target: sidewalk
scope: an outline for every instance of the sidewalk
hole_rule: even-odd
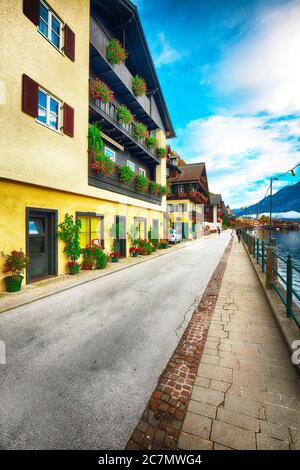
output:
[[[182,449],[279,449],[300,449],[300,401],[299,378],[292,364],[275,319],[262,291],[261,287],[243,246],[234,239],[215,308],[210,325],[207,339],[192,392],[191,398],[180,435],[178,447]]]

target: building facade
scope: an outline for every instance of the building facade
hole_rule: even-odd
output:
[[[205,218],[206,222],[209,227],[211,232],[215,231],[222,226],[222,219],[224,207],[221,194],[216,194],[210,193],[209,198],[209,205],[207,205],[205,211],[206,211]]]
[[[82,220],[82,247],[92,239],[100,239],[105,249],[111,252],[113,240],[111,229],[117,223],[121,225],[125,240],[120,246],[123,256],[129,256],[129,240],[127,235],[132,225],[138,230],[142,238],[146,238],[149,228],[155,228],[159,237],[163,237],[163,214],[166,208],[165,196],[139,191],[131,184],[124,184],[118,177],[118,166],[130,166],[135,175],[142,174],[161,185],[166,184],[166,159],[158,157],[157,153],[146,145],[146,140],[135,137],[132,127],[124,124],[117,118],[117,108],[124,104],[141,124],[145,124],[149,136],[155,137],[158,147],[166,147],[166,138],[175,135],[136,8],[129,0],[73,0],[69,2],[62,0],[39,1],[35,0],[3,0],[0,5],[0,12],[3,25],[0,35],[1,53],[0,75],[1,139],[0,180],[1,209],[0,226],[0,251],[8,252],[22,248],[31,258],[26,274],[26,283],[67,272],[67,259],[63,252],[64,245],[57,237],[58,225],[67,213]],[[103,176],[96,171],[88,151],[88,127],[93,124],[99,126],[104,144],[104,154],[113,160],[116,170],[113,175]],[[113,65],[108,61],[106,49],[112,37],[122,41],[129,55],[124,63]],[[96,79],[103,81],[114,93],[114,100],[107,105],[90,96],[91,82]],[[145,96],[135,96],[132,90],[132,78],[137,74],[145,78],[148,90]],[[2,276],[0,288],[4,288]]]
[[[171,226],[181,233],[183,239],[188,239],[198,238],[204,234],[205,209],[209,202],[209,191],[205,163],[186,164],[179,166],[177,161],[178,157],[174,152],[169,157],[169,177],[167,178],[168,186],[167,203]]]

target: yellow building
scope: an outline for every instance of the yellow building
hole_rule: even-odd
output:
[[[132,185],[119,180],[119,167],[129,166],[136,175],[140,174],[162,185],[166,184],[166,159],[159,157],[155,149],[149,148],[146,140],[135,135],[134,123],[123,125],[118,118],[118,108],[124,104],[141,124],[147,127],[149,135],[156,138],[157,147],[166,147],[166,137],[172,137],[174,132],[145,38],[136,7],[129,0],[71,0],[52,0],[48,2],[33,0],[3,0],[0,4],[2,26],[0,34],[1,55],[0,60],[0,132],[1,139],[0,180],[0,251],[8,252],[22,248],[31,258],[26,274],[26,283],[67,272],[67,259],[63,253],[64,244],[56,238],[58,226],[67,212],[82,220],[82,247],[92,239],[99,239],[109,253],[112,248],[112,226],[118,221],[126,238],[119,246],[123,256],[129,256],[129,241],[127,234],[133,225],[145,239],[149,229],[154,228],[163,237],[163,214],[166,205],[165,196],[155,194],[148,190],[142,194]],[[106,176],[99,174],[88,154],[88,125],[96,123],[101,129],[105,155],[114,161],[115,174]],[[125,43],[128,56],[124,64],[113,65],[108,61],[106,48],[112,38],[120,39]],[[100,100],[90,96],[90,86],[96,78],[102,80],[114,93],[113,101],[105,105]],[[135,96],[132,89],[132,78],[137,74],[146,80],[148,92],[143,96]]]

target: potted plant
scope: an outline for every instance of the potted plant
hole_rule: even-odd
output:
[[[129,184],[132,182],[135,175],[133,171],[126,165],[121,165],[119,168],[119,176],[120,180],[124,183]]]
[[[161,195],[166,195],[167,191],[167,187],[164,185],[160,185],[160,187],[159,191]]]
[[[69,270],[69,274],[74,275],[79,273],[80,265],[76,262],[80,257],[81,253],[80,242],[79,242],[81,230],[81,222],[79,219],[75,221],[73,215],[65,214],[64,221],[58,225],[59,229],[57,236],[65,243],[64,253],[72,260],[68,262]]]
[[[147,177],[141,174],[135,177],[134,182],[135,187],[138,192],[143,194],[147,190],[148,186],[149,183]]]
[[[149,190],[150,188],[151,193],[156,194],[160,193],[159,192],[159,189],[160,185],[155,181],[150,181],[149,186]]]
[[[161,158],[165,157],[167,152],[165,147],[159,147],[161,148],[157,148],[156,153],[157,151],[157,155],[160,159]]]
[[[95,262],[94,253],[94,247],[89,244],[87,244],[86,247],[81,250],[83,257],[81,268],[83,270],[92,270],[94,266],[94,260]]]
[[[106,49],[106,55],[109,63],[114,64],[121,64],[125,61],[127,57],[127,53],[126,51],[119,40],[115,38],[112,38],[109,42]]]
[[[129,250],[130,255],[133,257],[137,257],[140,253],[140,247],[136,246],[131,246]]]
[[[92,98],[96,99],[100,99],[101,103],[107,104],[112,102],[114,98],[114,93],[103,81],[98,78],[96,80],[91,82],[90,89],[90,93]]]
[[[93,124],[89,125],[88,132],[88,143],[89,149],[93,150],[95,152],[103,151],[104,145],[101,135],[101,131],[98,127],[97,125]]]
[[[135,96],[141,96],[145,95],[147,90],[147,86],[145,80],[141,77],[139,75],[135,75],[132,79],[132,90]]]
[[[152,252],[152,245],[149,241],[140,239],[139,242],[140,251],[142,255],[150,255]]]
[[[164,239],[161,239],[159,242],[159,248],[162,249],[166,249],[168,246],[168,241]]]
[[[104,252],[102,248],[98,246],[99,247],[95,247],[94,251],[95,265],[95,269],[103,269],[107,266],[109,259],[108,255]]]
[[[149,136],[146,140],[146,144],[148,148],[153,148],[157,146],[157,141],[155,137],[151,136]]]
[[[6,289],[7,292],[17,292],[21,290],[23,275],[22,275],[29,262],[29,257],[25,255],[21,248],[19,251],[15,250],[11,251],[11,253],[6,255],[2,252],[2,254],[5,258],[5,262],[3,268],[3,273],[5,274],[11,272],[11,275],[5,277]]]
[[[121,124],[126,124],[126,125],[130,124],[133,120],[133,116],[129,109],[124,105],[122,105],[118,107],[116,112],[117,116],[118,119]]]
[[[111,262],[114,263],[119,262],[120,254],[119,252],[115,251],[114,251],[110,254]]]
[[[132,124],[134,125],[133,130],[133,135],[138,139],[145,139],[148,135],[148,130],[146,126],[142,123],[136,121]]]

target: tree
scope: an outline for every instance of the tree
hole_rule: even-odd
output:
[[[270,218],[268,216],[264,215],[262,215],[259,219],[259,224],[262,225],[269,225],[270,223]]]

